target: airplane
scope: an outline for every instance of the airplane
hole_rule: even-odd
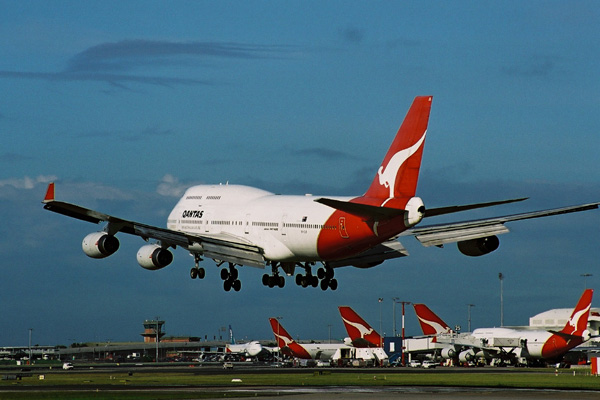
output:
[[[310,360],[329,360],[341,349],[350,347],[345,344],[339,343],[331,343],[327,344],[323,343],[298,344],[292,337],[283,327],[276,318],[269,318],[269,321],[278,346],[284,354],[301,359]]]
[[[456,350],[462,350],[458,355],[459,361],[472,361],[480,353],[488,358],[497,357],[507,359],[521,357],[529,361],[542,360],[549,362],[558,360],[571,349],[585,342],[591,338],[588,328],[588,321],[593,294],[593,289],[586,289],[581,296],[570,317],[561,331],[509,327],[491,328],[478,328],[471,333],[456,335],[437,331],[437,343],[449,345],[442,350],[442,358],[456,358]],[[420,316],[419,320],[425,319]],[[511,349],[507,353],[506,349]]]
[[[120,232],[138,236],[147,241],[157,241],[141,247],[137,253],[137,262],[148,271],[167,267],[173,261],[173,253],[168,249],[180,246],[194,257],[195,263],[190,272],[191,279],[204,278],[206,271],[199,265],[203,257],[213,259],[218,267],[225,265],[220,271],[225,291],[242,289],[236,266],[271,268],[271,274],[265,273],[262,278],[263,286],[284,288],[285,280],[279,273],[280,268],[288,276],[293,276],[297,268],[305,271],[296,275],[296,285],[336,290],[339,284],[334,277],[334,268],[349,266],[371,268],[389,259],[408,256],[408,252],[397,239],[401,235],[412,235],[424,245],[442,247],[448,243],[456,243],[460,252],[469,256],[481,256],[496,250],[500,244],[497,235],[509,232],[505,222],[597,209],[600,202],[463,222],[416,227],[423,219],[446,214],[521,201],[526,198],[427,209],[422,199],[415,195],[433,96],[418,96],[414,100],[366,193],[355,197],[279,195],[253,187],[238,185],[199,185],[188,188],[167,218],[167,229],[124,219],[55,199],[55,182],[49,184],[43,201],[44,209],[92,223],[106,223],[103,230],[91,233],[82,240],[83,252],[91,258],[105,258],[118,251],[119,241],[115,235]],[[317,264],[321,264],[315,277],[311,268]]]
[[[245,343],[240,344],[236,344],[233,334],[233,331],[230,324],[229,328],[230,342],[231,343],[227,343],[225,351],[230,354],[241,354],[247,356],[254,357],[266,352],[266,351],[258,341],[253,341]]]
[[[342,319],[353,346],[359,348],[370,347],[383,348],[383,339],[377,331],[376,331],[349,306],[339,306],[338,308]]]

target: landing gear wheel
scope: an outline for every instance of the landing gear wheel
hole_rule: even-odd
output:
[[[268,281],[268,286],[269,288],[273,288],[275,285],[275,277],[271,276],[269,276]]]
[[[282,288],[285,286],[285,280],[283,276],[279,276],[278,279],[278,285],[281,289]]]
[[[232,267],[230,267],[229,276],[231,280],[237,280],[238,276],[239,276],[238,271],[238,270]]]
[[[338,283],[336,279],[331,279],[331,281],[329,282],[329,286],[334,292],[337,289],[338,285]]]
[[[318,279],[322,279],[321,280],[325,278],[325,269],[323,268],[319,268],[317,271],[317,275]]]
[[[229,280],[225,280],[224,283],[224,290],[226,291],[230,291],[232,287],[232,282]]]
[[[308,277],[302,277],[301,282],[301,286],[304,288],[308,287],[309,283],[308,279],[306,278]]]
[[[320,281],[320,286],[323,291],[326,291],[329,286],[329,281],[328,279],[324,279]]]
[[[310,282],[311,286],[315,288],[319,285],[319,281],[317,277],[313,276],[312,276],[310,280]]]
[[[236,292],[241,290],[241,281],[239,279],[234,281],[233,280],[232,287]]]
[[[269,282],[269,280],[270,276],[268,274],[264,274],[262,278],[262,282],[263,286],[268,286]]]
[[[190,271],[190,278],[192,279],[196,279],[198,276],[198,269],[194,267]]]
[[[229,279],[230,275],[229,271],[225,269],[222,269],[220,273],[221,279],[225,281]]]
[[[332,279],[334,275],[334,271],[333,268],[329,267],[326,267],[325,270],[325,277],[328,279]]]
[[[200,279],[204,279],[205,275],[205,269],[203,268],[198,268],[197,271],[197,278]]]
[[[297,274],[295,278],[296,285],[301,286],[302,284],[302,280],[303,276],[301,274]]]

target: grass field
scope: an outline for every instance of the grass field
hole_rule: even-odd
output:
[[[216,398],[231,397],[231,388],[273,387],[275,392],[277,387],[368,386],[442,386],[465,387],[515,388],[573,389],[584,390],[600,390],[600,378],[581,371],[574,375],[571,370],[562,370],[557,374],[552,370],[545,369],[533,372],[529,370],[504,372],[466,373],[442,372],[430,371],[417,373],[404,371],[399,373],[392,369],[375,371],[363,370],[341,373],[331,370],[320,373],[311,370],[304,373],[250,373],[204,374],[199,370],[191,372],[136,372],[132,374],[101,372],[89,373],[71,372],[67,373],[45,374],[43,380],[39,379],[39,373],[18,381],[0,380],[0,399],[11,399],[37,398],[42,399],[59,398],[64,399],[165,399]],[[258,394],[251,391],[244,393],[236,392],[236,397],[250,396],[255,398]],[[210,393],[202,393],[200,388],[211,388]],[[259,395],[269,395],[269,392],[260,391]],[[168,391],[170,387],[178,391]],[[114,391],[122,388],[126,391]]]

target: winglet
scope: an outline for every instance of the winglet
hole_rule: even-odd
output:
[[[47,203],[51,202],[55,200],[55,184],[54,182],[50,182],[47,188],[46,194],[44,198],[43,203]]]

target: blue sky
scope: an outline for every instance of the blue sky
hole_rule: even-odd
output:
[[[4,141],[0,149],[0,297],[5,323],[0,333],[0,345],[26,345],[30,327],[36,344],[59,344],[96,340],[139,341],[144,318],[162,317],[169,335],[218,336],[221,327],[232,324],[238,338],[271,338],[267,317],[282,316],[285,328],[299,338],[325,338],[332,323],[332,337],[345,336],[336,306],[351,305],[377,328],[381,311],[383,332],[392,333],[392,298],[426,303],[452,325],[466,325],[467,304],[472,303],[472,327],[499,325],[499,272],[504,273],[505,324],[526,324],[530,316],[554,307],[573,307],[584,287],[582,273],[591,273],[588,288],[599,282],[598,211],[510,224],[497,252],[474,260],[461,255],[454,246],[426,250],[411,237],[401,240],[412,256],[368,270],[343,269],[336,272],[341,288],[334,292],[298,288],[289,279],[285,289],[267,289],[260,284],[261,270],[241,268],[242,292],[225,294],[214,263],[206,261],[207,279],[194,282],[187,277],[194,260],[178,249],[172,266],[156,272],[142,270],[134,258],[142,240],[122,236],[120,252],[104,260],[91,260],[81,252],[80,240],[98,227],[44,211],[40,203],[48,181],[56,180],[58,198],[138,221],[162,226],[183,189],[191,184],[229,182],[290,194],[357,195],[365,192],[414,96],[433,94],[434,98],[418,193],[429,207],[529,196],[528,202],[467,214],[459,218],[475,218],[600,200],[599,140],[600,48],[600,5],[593,1],[408,2],[310,1],[199,1],[151,2],[0,1],[0,134]],[[420,333],[412,308],[407,311],[407,334]]]

